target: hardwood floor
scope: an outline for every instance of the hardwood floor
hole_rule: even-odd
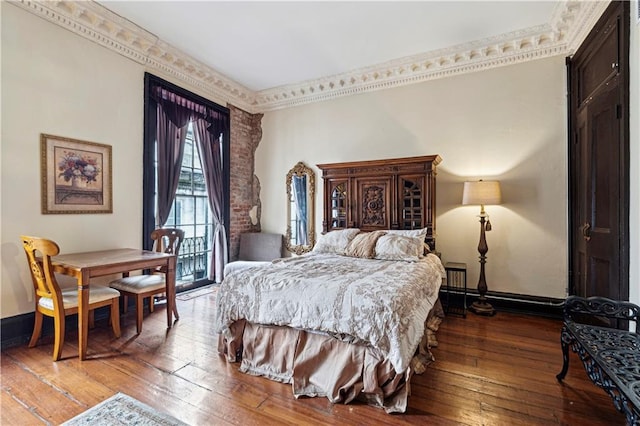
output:
[[[413,377],[408,413],[388,416],[383,410],[361,404],[333,405],[325,398],[293,399],[290,386],[237,372],[238,364],[228,364],[216,352],[216,336],[212,331],[214,295],[206,289],[179,296],[178,307],[181,318],[170,331],[166,329],[166,315],[161,304],[153,315],[146,313],[141,335],[135,335],[135,309],[122,318],[122,338],[114,339],[107,324],[99,321],[89,335],[88,360],[81,363],[77,357],[77,332],[68,329],[62,361],[51,361],[52,341],[44,339],[37,348],[15,347],[1,352],[1,425],[59,424],[120,391],[192,425],[236,424],[241,425],[320,424],[360,425],[411,424],[450,425],[625,425],[625,417],[616,411],[610,398],[590,382],[577,356],[572,353],[569,372],[563,385],[555,380],[562,363],[559,341],[560,321],[500,312],[494,317],[481,317],[469,314],[466,319],[447,316],[438,333],[439,347],[433,350],[436,360],[423,375]]]

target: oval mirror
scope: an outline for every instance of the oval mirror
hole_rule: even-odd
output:
[[[286,248],[291,252],[299,255],[311,251],[315,243],[315,208],[314,204],[315,194],[315,172],[300,161],[288,172],[286,180],[287,196],[287,230],[285,240]]]

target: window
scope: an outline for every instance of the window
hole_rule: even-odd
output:
[[[145,73],[145,112],[142,245],[144,249],[152,250],[151,232],[158,226],[180,228],[186,233],[178,258],[176,274],[178,291],[216,281],[220,281],[228,250],[228,242],[224,236],[229,234],[230,211],[229,204],[229,110],[150,74]],[[201,161],[199,147],[205,151],[205,161]],[[180,170],[174,165],[180,160]],[[205,176],[209,176],[210,182],[208,186]],[[186,136],[183,129],[187,126]]]
[[[186,137],[184,153],[176,197],[167,221],[164,227],[173,227],[181,229],[185,232],[185,238],[182,244],[177,264],[176,277],[178,289],[184,286],[192,286],[193,283],[207,278],[209,274],[209,259],[212,251],[211,242],[211,236],[213,231],[212,214],[210,208],[201,164],[193,133],[193,124],[190,123]]]

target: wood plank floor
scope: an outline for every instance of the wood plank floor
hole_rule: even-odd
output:
[[[390,416],[380,409],[360,404],[334,405],[324,398],[293,399],[290,386],[237,372],[238,364],[229,364],[216,353],[216,335],[212,332],[214,293],[200,289],[196,293],[179,295],[178,306],[181,318],[172,329],[167,330],[164,306],[160,305],[154,314],[146,314],[142,334],[136,337],[134,311],[122,317],[123,336],[119,339],[112,338],[107,324],[99,321],[89,335],[89,360],[80,363],[77,358],[77,332],[69,329],[61,362],[51,362],[52,342],[45,337],[37,348],[29,349],[25,346],[11,348],[1,353],[1,425],[59,424],[121,391],[191,425],[269,425],[292,424],[386,425],[391,424],[470,425],[625,425],[625,417],[616,411],[610,398],[590,382],[577,356],[572,353],[570,370],[563,385],[554,379],[562,364],[559,340],[560,322],[544,318],[504,313],[488,318],[469,314],[466,319],[447,316],[438,333],[439,347],[433,350],[436,360],[423,375],[413,377],[408,413]]]

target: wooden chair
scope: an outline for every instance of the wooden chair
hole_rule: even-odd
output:
[[[41,333],[44,315],[54,318],[54,340],[53,361],[60,360],[65,337],[65,319],[67,315],[78,314],[78,292],[77,287],[60,289],[56,279],[51,262],[51,257],[59,254],[59,246],[53,241],[42,238],[27,236],[20,236],[26,254],[35,291],[35,324],[29,347],[35,347]],[[118,305],[120,293],[116,290],[108,287],[93,285],[89,286],[89,307],[90,323],[93,324],[93,314],[95,309],[105,306],[111,306],[110,321],[114,335],[120,337],[119,307]]]
[[[142,329],[143,311],[143,303],[145,298],[149,298],[149,308],[150,312],[154,312],[154,301],[153,296],[162,293],[166,293],[165,272],[164,268],[159,268],[153,271],[151,275],[141,275],[131,276],[123,273],[123,277],[110,282],[110,287],[118,290],[124,297],[124,311],[127,312],[128,297],[134,297],[136,301],[136,320],[137,332],[139,335]],[[151,237],[154,241],[155,251],[178,255],[181,244],[184,238],[184,231],[173,228],[159,228],[152,232]],[[179,318],[177,310],[174,302],[174,313],[177,319]]]

